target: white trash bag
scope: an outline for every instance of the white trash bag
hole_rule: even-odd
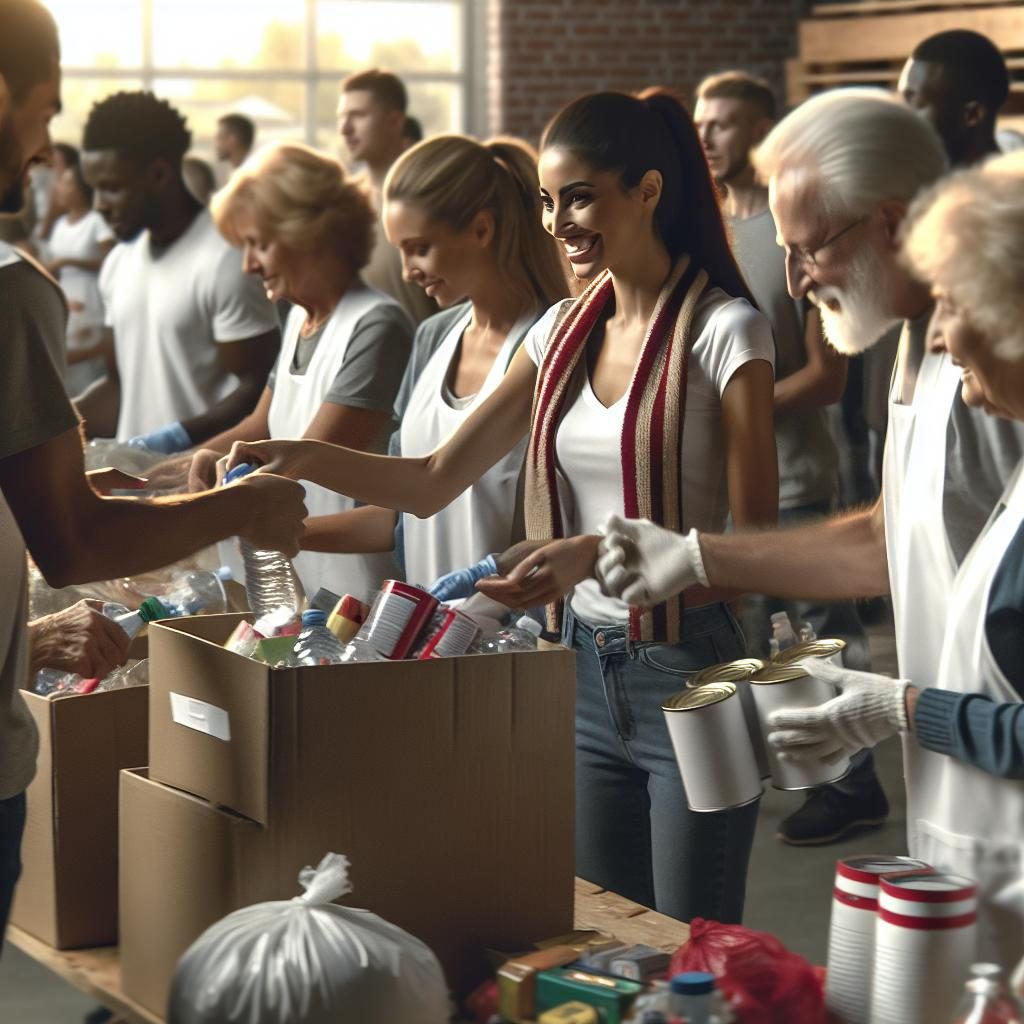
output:
[[[238,910],[207,929],[184,954],[177,967],[169,1000],[167,1024],[446,1024],[450,1016],[447,988],[441,966],[429,948],[415,937],[366,910],[339,907],[331,902],[350,891],[347,857],[328,852],[316,869],[305,867],[298,877],[306,892],[291,900],[259,904]]]

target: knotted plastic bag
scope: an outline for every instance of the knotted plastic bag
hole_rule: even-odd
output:
[[[803,957],[791,952],[774,936],[742,927],[696,918],[690,924],[690,939],[676,951],[671,962],[671,974],[688,971],[706,971],[715,975],[717,985],[734,1008],[740,1020],[747,1024],[825,1024],[824,998],[821,983],[815,970]]]
[[[332,901],[349,892],[347,858],[330,852],[315,869],[306,866],[298,877],[306,893],[291,900],[259,904],[236,911],[207,929],[184,954],[175,972],[169,1001],[168,1024],[446,1024],[449,1019],[449,1001],[443,972],[434,954],[420,940],[368,911],[335,906]]]

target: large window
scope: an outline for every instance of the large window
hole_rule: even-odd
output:
[[[474,0],[89,0],[45,0],[61,27],[64,113],[53,123],[53,139],[78,144],[91,103],[118,89],[148,88],[174,103],[188,119],[196,152],[210,158],[217,119],[229,112],[241,112],[256,122],[258,143],[278,139],[302,140],[343,156],[334,124],[339,82],[348,72],[371,66],[387,67],[403,77],[410,93],[410,113],[419,118],[427,133],[469,130],[475,123],[471,37]]]

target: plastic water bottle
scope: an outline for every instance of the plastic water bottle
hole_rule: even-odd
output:
[[[954,1024],[1020,1024],[1024,1017],[1021,1005],[1010,993],[1002,978],[1002,973],[999,965],[988,963],[976,963],[971,966],[971,977],[965,984],[965,992],[953,1017]]]
[[[194,570],[176,574],[173,588],[161,596],[161,600],[168,609],[171,616],[177,617],[224,612],[227,608],[227,598],[223,583],[232,578],[231,569],[225,566],[215,571],[209,570]]]
[[[143,659],[133,663],[129,663],[118,668],[101,682],[98,689],[106,691],[140,685],[147,685],[149,681],[149,668],[148,659]]]
[[[352,663],[381,662],[389,660],[376,649],[371,641],[357,634],[345,645],[341,663],[347,664]]]
[[[710,1024],[712,1017],[713,996],[716,988],[714,975],[705,972],[692,971],[675,974],[670,981],[670,1005],[673,1013],[683,1018],[690,1024]]]
[[[291,664],[297,666],[315,666],[341,663],[346,649],[326,627],[326,614],[318,609],[310,609],[302,613],[302,630],[299,634],[292,651]]]
[[[245,569],[245,587],[250,608],[258,618],[282,608],[288,609],[297,616],[302,600],[291,561],[280,552],[256,548],[244,538],[240,538],[239,543]],[[228,484],[243,477],[255,469],[255,465],[243,463],[231,470],[225,475],[223,483]]]
[[[472,653],[494,654],[509,653],[536,650],[538,640],[542,632],[542,626],[530,616],[522,616],[514,626],[506,627],[477,641],[471,649]]]
[[[799,639],[794,631],[787,612],[783,611],[770,615],[773,633],[773,639],[777,640],[780,650],[784,650],[795,645]]]

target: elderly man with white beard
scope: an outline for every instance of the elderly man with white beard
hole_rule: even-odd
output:
[[[884,93],[850,89],[814,96],[777,125],[754,156],[758,173],[768,183],[779,243],[786,252],[788,288],[795,299],[807,295],[818,307],[829,342],[846,355],[863,351],[901,319],[904,327],[890,394],[882,496],[876,505],[817,524],[786,530],[721,535],[672,533],[646,521],[609,516],[597,569],[605,591],[634,605],[652,604],[699,585],[769,592],[785,597],[834,600],[892,593],[900,677],[926,680],[936,678],[950,590],[959,563],[983,529],[1024,449],[1022,424],[987,417],[961,400],[961,371],[947,352],[927,352],[925,340],[933,305],[927,285],[916,279],[903,260],[901,227],[913,196],[945,173],[946,159],[941,143],[926,121]],[[917,848],[913,802],[915,758],[906,756],[910,850]],[[863,686],[858,699],[883,703],[890,691]],[[878,719],[895,713],[907,725],[906,709],[877,707]],[[845,672],[852,691],[861,673]]]

